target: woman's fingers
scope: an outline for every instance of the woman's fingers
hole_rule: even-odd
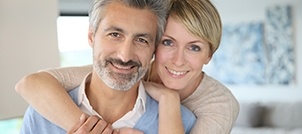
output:
[[[78,132],[85,133],[91,132],[95,126],[96,126],[100,119],[98,116],[94,115],[89,117],[88,118],[85,122],[78,130]]]
[[[72,134],[78,130],[85,122],[87,120],[88,116],[84,114],[82,114],[79,121],[66,133],[68,134]]]
[[[132,128],[124,128],[116,129],[114,130],[111,124],[109,124],[97,116],[92,116],[88,117],[87,115],[83,114],[82,114],[78,123],[73,126],[67,133],[68,134],[142,134],[144,133],[140,131]]]
[[[97,116],[96,115],[88,117],[86,115],[82,115],[79,122],[71,128],[68,132],[68,134],[112,134],[113,132],[112,126],[107,124],[106,122]]]
[[[113,133],[113,129],[112,126],[103,120],[101,119],[99,119],[97,123],[95,125],[90,132],[92,134],[111,134]]]
[[[113,134],[114,132],[112,125],[108,124],[107,125],[104,129],[103,128],[102,134]]]
[[[114,131],[117,131],[118,134],[143,134],[143,132],[133,128],[123,127],[125,128],[121,128]]]

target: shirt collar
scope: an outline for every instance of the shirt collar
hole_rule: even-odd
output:
[[[78,104],[81,110],[87,114],[92,115],[98,115],[101,119],[102,117],[92,108],[91,104],[90,104],[85,91],[86,85],[86,83],[91,81],[92,72],[91,72],[87,74],[79,87],[78,98]],[[132,110],[131,111],[135,113],[133,114],[128,114],[124,115],[127,117],[122,117],[121,120],[128,119],[132,119],[137,117],[132,117],[135,116],[139,117],[146,112],[146,99],[147,94],[146,92],[142,81],[140,81],[138,89],[138,95],[134,106]],[[134,120],[138,120],[138,117],[137,119]],[[118,119],[117,123],[119,121]],[[138,115],[140,116],[137,116]]]
[[[138,92],[138,95],[134,108],[133,107],[134,110],[139,108],[140,106],[141,110],[143,110],[145,113],[146,109],[146,105],[145,107],[146,103],[146,95],[147,95],[142,81],[140,81]]]

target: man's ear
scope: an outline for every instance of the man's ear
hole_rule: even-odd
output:
[[[88,41],[89,45],[93,48],[94,43],[94,39],[95,31],[93,27],[91,26],[89,26],[88,33]]]
[[[157,50],[157,46],[155,46],[155,48],[153,52],[153,55],[155,55]]]

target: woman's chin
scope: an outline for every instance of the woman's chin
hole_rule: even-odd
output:
[[[173,83],[175,84],[166,84],[164,85],[170,89],[177,90],[178,91],[183,89],[182,86],[182,85],[177,84]]]

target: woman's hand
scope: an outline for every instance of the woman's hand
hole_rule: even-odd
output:
[[[80,119],[78,123],[73,126],[67,133],[70,134],[101,134],[99,133],[106,134],[118,134],[115,130],[115,133],[111,125],[106,123],[106,122],[97,116],[96,115],[92,116],[89,116],[82,114]]]
[[[177,90],[171,89],[168,88],[161,84],[156,83],[152,82],[143,82],[145,87],[145,89],[150,96],[157,101],[160,102],[160,100],[164,98],[165,97],[172,97],[179,98],[179,94]]]
[[[67,133],[68,134],[142,134],[144,133],[140,131],[132,128],[127,128],[113,129],[111,125],[111,124],[106,123],[106,122],[97,116],[90,116],[83,114],[82,114],[80,119],[78,123],[73,126]]]
[[[113,131],[116,132],[119,134],[145,134],[141,131],[137,130],[133,128],[129,128],[125,127],[124,128],[116,129]]]

